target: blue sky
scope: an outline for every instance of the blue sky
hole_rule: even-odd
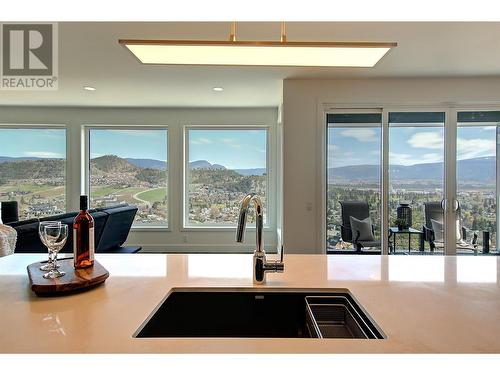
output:
[[[266,147],[267,139],[266,130],[196,130],[189,130],[189,161],[204,160],[231,168],[266,168]],[[91,133],[91,156],[95,157],[107,154],[113,154],[121,157],[157,159],[163,161],[167,160],[167,130],[107,130],[93,129]],[[411,165],[421,163],[443,161],[443,129],[432,127],[391,127],[390,132],[390,164]],[[328,135],[329,167],[365,164],[378,164],[380,159],[380,128],[335,128],[329,127]],[[65,129],[0,129],[0,156],[63,158],[66,152],[65,137]],[[458,160],[487,156],[494,156],[496,144],[495,126],[464,126],[457,129]]]
[[[0,156],[17,157],[30,157],[53,158],[64,158],[66,155],[66,136],[65,130],[61,129],[0,129]]]
[[[389,135],[389,149],[390,163],[394,165],[411,165],[423,163],[443,162],[444,153],[443,138],[445,129],[434,127],[391,127]],[[336,167],[367,164],[375,165],[380,163],[380,152],[381,132],[380,128],[371,127],[361,128],[337,128],[329,127],[328,132],[328,159],[329,167]],[[495,156],[496,138],[496,127],[492,126],[485,127],[481,126],[466,126],[457,128],[457,158],[460,160],[488,156]]]
[[[124,158],[155,159],[155,160],[166,161],[168,156],[167,145],[168,141],[167,130],[161,129],[137,130],[128,130],[118,129],[114,130],[96,129],[92,129],[90,135],[90,150],[91,158],[107,155],[115,155]]]
[[[206,160],[213,164],[219,164],[231,169],[266,168],[266,155],[267,131],[263,129],[247,130],[201,130],[193,129],[189,131],[189,161],[202,160]]]
[[[206,160],[213,164],[221,164],[228,168],[238,169],[255,168],[266,168],[267,129],[239,130],[203,130],[191,129],[189,133],[189,161]],[[90,135],[90,153],[92,158],[112,154],[124,158],[143,158],[167,161],[167,131],[162,129],[148,130],[129,130],[117,129],[113,130],[99,129],[92,129]],[[0,129],[0,156],[20,157],[65,158],[65,147],[66,139],[65,130],[57,129]]]

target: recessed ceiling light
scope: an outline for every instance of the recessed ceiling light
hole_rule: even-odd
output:
[[[89,91],[96,91],[96,88],[91,86],[84,86],[83,89]]]
[[[222,87],[213,87],[212,90],[217,92],[221,92],[225,89]]]

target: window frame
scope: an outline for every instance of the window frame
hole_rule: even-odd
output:
[[[182,206],[180,232],[197,231],[234,231],[237,225],[215,224],[204,225],[202,224],[189,224],[189,194],[188,189],[189,167],[189,130],[266,130],[266,167],[267,171],[266,182],[266,217],[267,220],[263,228],[265,232],[273,232],[276,228],[276,177],[274,164],[276,163],[276,147],[272,147],[271,144],[275,140],[274,128],[270,125],[265,124],[239,125],[206,125],[199,124],[195,125],[184,125],[182,129],[183,141],[183,152],[181,188],[182,194]],[[256,230],[250,226],[250,230]]]
[[[65,131],[65,164],[64,169],[65,179],[64,183],[65,193],[65,210],[67,213],[70,208],[72,203],[71,194],[70,194],[72,185],[71,187],[70,179],[68,179],[68,166],[72,160],[71,159],[72,152],[70,138],[70,132],[67,124],[57,123],[0,123],[0,130],[5,129],[14,129],[12,130],[21,129],[50,130],[52,129]]]
[[[89,202],[91,197],[90,186],[90,133],[92,129],[103,130],[167,130],[167,141],[166,143],[167,151],[167,225],[139,225],[132,223],[131,232],[141,231],[145,232],[150,231],[171,231],[172,216],[171,185],[171,159],[170,134],[168,125],[146,124],[135,124],[131,125],[125,124],[84,124],[82,127],[83,136],[82,137],[82,161],[81,166],[83,167],[81,171],[81,189],[89,198]]]

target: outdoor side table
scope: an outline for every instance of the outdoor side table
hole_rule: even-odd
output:
[[[419,251],[422,252],[424,251],[424,241],[423,232],[414,228],[399,229],[398,227],[389,227],[389,245],[391,253],[395,253],[396,249],[396,239],[397,235],[403,234],[404,235],[408,235],[408,251],[411,252],[411,235],[419,235]]]

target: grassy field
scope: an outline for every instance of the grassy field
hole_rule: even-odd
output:
[[[117,190],[116,188],[109,186],[97,186],[92,188],[92,198],[94,199],[106,196],[111,194],[116,195],[119,201],[125,201],[129,203],[137,203],[141,200],[146,201],[151,203],[158,202],[162,202],[167,192],[167,188],[162,188],[150,189],[139,187],[131,187]],[[138,198],[139,199],[135,199],[134,195]]]
[[[33,195],[38,194],[43,197],[52,198],[65,195],[65,186],[40,185],[18,185],[14,186],[10,185],[5,185],[0,187],[0,193],[5,192],[22,191],[31,192],[28,194],[24,195],[24,198],[27,199],[31,198]]]
[[[93,187],[92,190],[92,195],[94,198],[106,196],[111,194],[119,196],[131,196],[139,192],[144,191],[144,188],[128,187],[130,188],[116,189],[115,187],[107,186],[100,186],[98,187]]]
[[[162,202],[166,196],[167,192],[167,188],[155,188],[157,189],[148,190],[141,193],[137,195],[137,198],[153,203],[156,202]]]
[[[102,197],[110,194],[115,192],[116,190],[115,188],[107,186],[102,186],[97,187],[92,187],[91,190],[93,197]]]
[[[32,193],[41,193],[45,191],[53,190],[58,189],[64,189],[64,187],[60,186],[45,185],[27,184],[21,184],[17,185],[4,185],[0,186],[0,192],[23,191],[28,191]]]

